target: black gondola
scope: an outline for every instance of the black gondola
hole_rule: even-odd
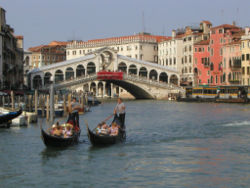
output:
[[[112,145],[117,143],[122,142],[126,140],[126,132],[125,127],[124,125],[124,129],[119,128],[119,131],[117,136],[101,135],[96,134],[92,131],[89,128],[87,122],[86,124],[88,133],[88,137],[90,141],[93,146],[103,146]],[[121,124],[117,116],[115,116],[113,121],[116,121],[120,126]]]
[[[41,131],[42,139],[44,143],[47,147],[67,147],[78,143],[79,141],[79,139],[81,131],[80,129],[78,132],[74,132],[74,133],[71,137],[67,138],[60,137],[54,136],[53,136],[49,134],[41,128]]]
[[[19,116],[22,112],[22,108],[18,109],[20,110],[14,112],[10,112],[6,114],[0,114],[0,122],[1,126],[3,124],[8,124],[9,122],[10,121],[15,118]]]
[[[55,136],[51,135],[42,129],[42,126],[41,128],[40,126],[41,130],[42,139],[44,143],[47,147],[67,147],[78,143],[81,131],[80,127],[80,125],[78,129],[78,127],[74,127],[73,135],[71,137],[65,138],[57,136]],[[67,122],[73,125],[74,119],[73,121],[72,116],[70,116]]]

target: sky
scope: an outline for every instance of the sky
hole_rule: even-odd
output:
[[[7,24],[14,28],[15,34],[24,36],[24,49],[43,44],[47,44],[52,41],[84,40],[84,41],[93,39],[131,35],[143,31],[158,35],[165,35],[170,36],[173,29],[182,28],[188,25],[198,25],[201,20],[210,20],[214,26],[226,23],[231,24],[234,20],[240,27],[250,26],[250,0],[177,0],[87,0],[0,0],[0,6],[6,10],[6,16]]]

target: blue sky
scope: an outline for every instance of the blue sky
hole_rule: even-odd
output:
[[[233,20],[240,26],[244,27],[250,25],[250,0],[182,0],[125,0],[0,0],[0,6],[6,10],[7,23],[11,25],[15,30],[15,34],[24,36],[24,41],[25,49],[35,45],[46,44],[53,40],[65,41],[74,39],[79,40],[85,40],[108,37],[117,36],[129,35],[143,31],[143,13],[144,19],[145,31],[155,34],[160,34],[171,35],[171,30],[174,29],[197,24],[202,20],[210,20],[214,26],[226,23],[231,24]]]

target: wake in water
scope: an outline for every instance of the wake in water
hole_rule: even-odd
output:
[[[222,124],[222,126],[227,127],[235,127],[246,126],[250,126],[250,121],[233,121],[235,122],[225,123],[227,124]]]

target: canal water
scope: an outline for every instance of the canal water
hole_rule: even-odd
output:
[[[24,128],[0,129],[0,187],[92,187],[200,187],[204,188],[209,187],[250,187],[250,105],[203,103],[182,103],[162,101],[138,101],[126,101],[127,111],[126,121],[127,129],[127,139],[125,143],[103,148],[93,148],[87,140],[86,130],[83,120],[87,120],[93,129],[97,123],[104,119],[112,113],[115,102],[107,102],[91,109],[93,111],[80,117],[82,131],[80,144],[63,150],[47,149],[41,141],[39,125],[47,126],[45,121],[39,120],[38,124],[34,124]]]

